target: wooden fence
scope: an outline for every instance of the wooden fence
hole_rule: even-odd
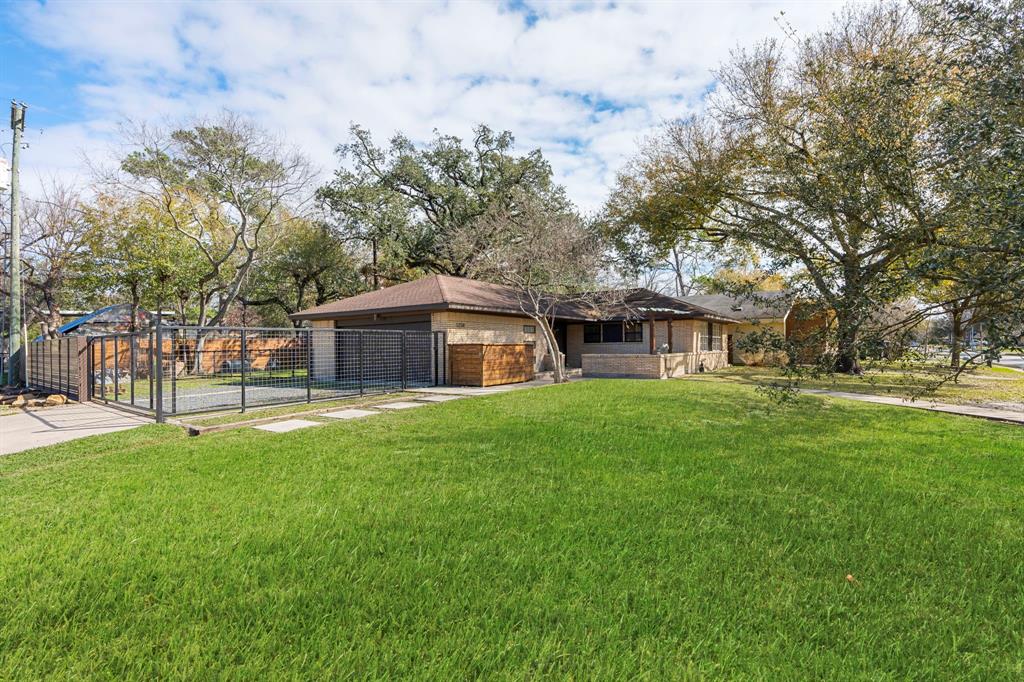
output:
[[[27,383],[30,388],[53,393],[62,393],[72,399],[81,400],[86,398],[88,391],[88,337],[71,336],[46,339],[31,342],[28,346],[27,363]]]

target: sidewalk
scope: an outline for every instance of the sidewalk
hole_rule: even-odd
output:
[[[5,455],[43,446],[51,445],[92,435],[108,433],[134,428],[152,422],[152,420],[90,403],[73,403],[66,405],[36,410],[24,410],[12,415],[0,416],[0,455]]]
[[[893,397],[819,389],[799,389],[803,393],[822,395],[864,402],[913,408],[973,417],[1024,425],[1024,411],[1006,410],[967,405],[956,405],[939,403],[923,400],[911,401]]]

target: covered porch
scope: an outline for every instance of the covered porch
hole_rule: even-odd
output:
[[[581,368],[584,376],[609,377],[667,378],[684,374],[720,369],[728,365],[731,335],[735,321],[692,306],[673,298],[645,292],[651,295],[651,301],[631,301],[629,308],[616,318],[584,321],[574,320],[556,320],[553,328],[568,368]]]

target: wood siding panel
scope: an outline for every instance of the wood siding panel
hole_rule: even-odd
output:
[[[534,377],[534,349],[532,344],[450,344],[449,349],[451,383],[456,385],[479,386],[488,386],[529,381]]]

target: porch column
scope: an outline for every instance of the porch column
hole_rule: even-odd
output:
[[[649,319],[649,340],[650,354],[652,355],[656,354],[656,344],[655,337],[656,333],[655,324],[655,319],[653,315]]]
[[[668,318],[667,323],[667,336],[668,352],[670,353],[674,352],[673,343],[673,320]]]

